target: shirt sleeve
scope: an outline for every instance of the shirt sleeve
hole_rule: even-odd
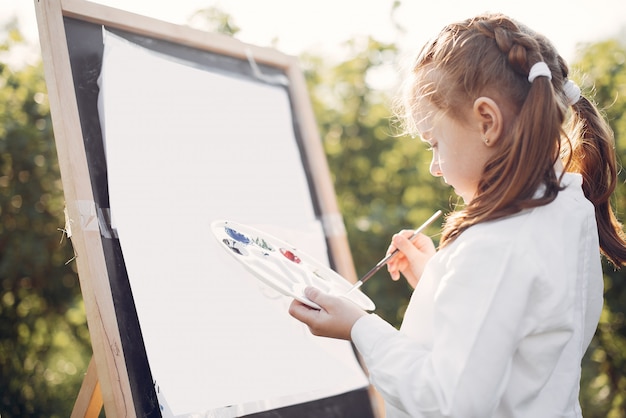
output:
[[[432,347],[425,347],[373,314],[359,319],[352,329],[352,339],[367,365],[371,381],[381,393],[386,402],[414,417],[439,416],[483,417],[492,415],[505,388],[514,352],[522,335],[535,328],[539,318],[527,314],[531,295],[535,290],[536,279],[542,274],[537,255],[530,249],[482,238],[474,239],[467,233],[466,239],[455,244],[446,258],[445,272],[435,294],[433,304],[433,334]],[[563,346],[567,340],[565,336],[554,343]]]

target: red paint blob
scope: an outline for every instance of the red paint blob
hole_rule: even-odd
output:
[[[297,264],[301,263],[301,261],[299,257],[297,256],[292,252],[283,248],[280,248],[280,252],[287,258],[291,261]]]

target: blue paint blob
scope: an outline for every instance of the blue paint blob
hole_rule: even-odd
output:
[[[237,241],[247,245],[251,242],[249,238],[243,234],[231,228],[225,226],[225,230],[228,235]]]

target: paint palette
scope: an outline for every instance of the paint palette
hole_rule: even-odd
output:
[[[251,227],[233,222],[220,220],[212,223],[211,228],[213,234],[224,249],[260,280],[280,293],[294,298],[316,309],[321,309],[318,305],[306,298],[303,293],[304,289],[308,286],[316,287],[326,293],[350,299],[363,309],[370,311],[375,309],[374,303],[364,294],[359,290],[346,293],[351,289],[352,284],[327,266],[318,262],[313,258],[284,241]]]

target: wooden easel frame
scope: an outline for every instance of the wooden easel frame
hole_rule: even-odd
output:
[[[71,235],[93,348],[93,356],[76,403],[72,416],[98,416],[103,404],[108,416],[136,416],[116,310],[113,301],[97,216],[94,206],[94,191],[91,184],[75,91],[64,23],[66,17],[160,39],[191,47],[244,59],[252,52],[256,62],[279,68],[287,75],[295,113],[299,114],[299,122],[306,147],[305,157],[309,167],[315,167],[311,174],[334,269],[349,280],[356,281],[356,275],[327,163],[307,93],[305,81],[295,57],[287,56],[272,49],[252,46],[226,36],[208,33],[164,22],[81,0],[34,0],[40,36],[41,47],[53,125]]]
[[[98,417],[103,406],[103,400],[94,360],[93,356],[90,362],[84,379],[72,412],[71,418],[94,418]]]

